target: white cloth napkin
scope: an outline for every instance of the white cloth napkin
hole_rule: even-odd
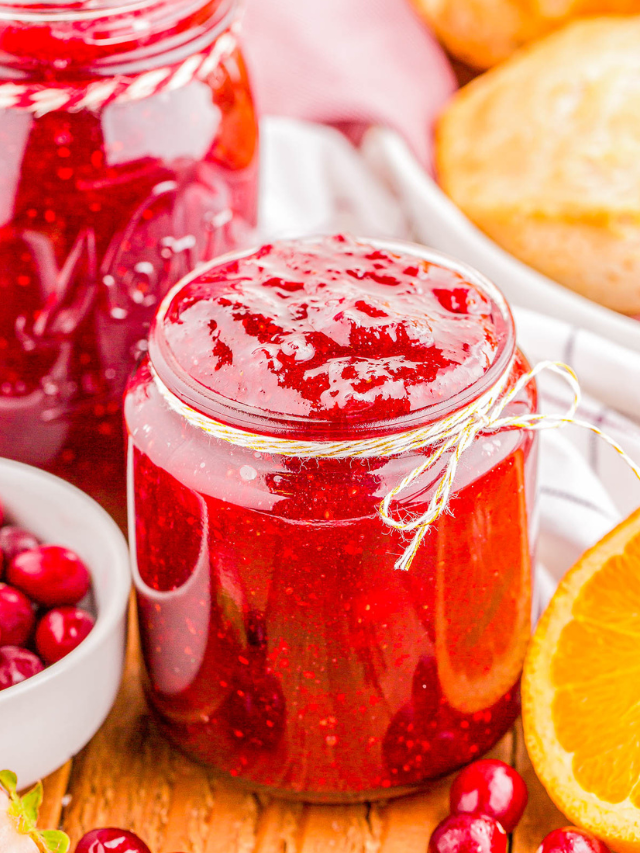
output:
[[[266,118],[262,128],[263,185],[260,230],[262,240],[342,231],[365,237],[414,239],[434,224],[421,221],[421,181],[398,190],[385,176],[384,150],[366,145],[357,150],[340,132],[328,127],[286,118]],[[589,547],[640,504],[640,482],[613,449],[589,431],[573,427],[541,432],[540,480],[539,591],[543,605],[566,570]],[[528,307],[521,307],[517,293],[511,295],[520,346],[533,364],[541,360],[560,360],[570,365],[577,373],[585,393],[578,417],[591,421],[621,444],[630,456],[640,462],[640,354],[552,315],[557,304],[552,298],[545,303],[543,291],[537,311],[532,311],[530,293],[523,301]],[[544,375],[539,382],[542,411],[566,411],[571,398],[569,389],[552,375]],[[397,145],[392,156],[397,159],[403,146]]]
[[[245,9],[242,38],[252,75],[254,91],[261,114],[290,117],[339,126],[353,138],[359,137],[366,128],[376,124],[394,128],[410,146],[422,165],[431,165],[433,121],[457,87],[455,75],[441,47],[407,0],[255,0],[243,0]]]

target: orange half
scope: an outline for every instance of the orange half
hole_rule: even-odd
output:
[[[536,630],[526,660],[523,678],[523,717],[526,743],[534,768],[553,801],[569,819],[598,836],[617,851],[640,851],[640,509],[586,553],[564,578]]]

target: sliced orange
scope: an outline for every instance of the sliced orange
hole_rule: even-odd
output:
[[[564,578],[538,626],[528,652],[523,677],[523,717],[526,743],[533,766],[553,801],[569,819],[601,838],[616,851],[640,851],[640,509],[586,553]]]

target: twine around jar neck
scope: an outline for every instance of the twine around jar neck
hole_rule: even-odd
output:
[[[479,435],[494,433],[507,429],[521,429],[533,431],[559,428],[571,424],[585,428],[599,436],[621,456],[640,480],[640,467],[630,458],[619,444],[595,425],[575,417],[581,398],[581,391],[576,375],[570,367],[560,362],[542,361],[525,374],[508,391],[508,385],[513,366],[513,360],[500,379],[485,393],[467,406],[429,425],[386,436],[338,441],[309,441],[266,436],[222,424],[190,407],[172,393],[150,364],[153,380],[159,392],[170,408],[191,425],[216,438],[257,452],[295,458],[380,458],[396,457],[411,452],[424,452],[426,458],[386,495],[377,510],[383,523],[394,530],[414,535],[394,567],[399,570],[409,570],[424,537],[432,525],[447,510],[460,460]],[[553,372],[567,382],[573,393],[573,399],[565,414],[531,414],[504,416],[504,412],[525,388],[543,371]],[[448,454],[448,459],[425,512],[411,518],[393,518],[392,505],[411,484],[436,466]]]
[[[236,51],[244,10],[244,2],[232,4],[229,12],[219,24],[220,31],[207,48],[190,55],[180,63],[168,64],[135,74],[117,74],[94,80],[86,84],[70,81],[40,83],[36,82],[17,83],[10,81],[0,82],[0,109],[17,109],[31,113],[38,118],[57,110],[72,112],[90,111],[97,112],[111,104],[138,101],[163,92],[172,92],[182,88],[197,80],[206,81],[215,70]]]

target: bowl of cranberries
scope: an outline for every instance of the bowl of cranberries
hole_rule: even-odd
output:
[[[99,505],[78,489],[51,475],[19,463],[0,459],[0,721],[0,754],[3,764],[16,770],[23,785],[29,785],[62,765],[88,742],[105,719],[115,699],[122,673],[126,635],[126,617],[130,586],[130,572],[126,542],[119,528]]]

